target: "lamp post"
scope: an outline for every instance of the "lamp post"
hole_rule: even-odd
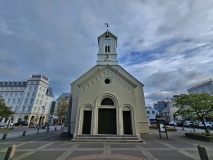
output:
[[[39,123],[39,128],[38,126],[37,135],[39,133],[39,129],[41,126],[42,121],[43,123],[43,117],[45,109],[45,106],[42,106],[43,112],[41,120]]]

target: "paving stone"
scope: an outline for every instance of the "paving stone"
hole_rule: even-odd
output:
[[[140,145],[144,148],[169,148],[169,147],[160,143],[156,142],[148,142],[150,143],[142,144]]]
[[[164,150],[149,150],[150,153],[155,157],[160,160],[193,160],[193,159],[175,150],[166,151]]]
[[[133,144],[110,144],[110,148],[138,148]]]
[[[81,146],[80,144],[78,148],[104,148],[104,144],[82,144]]]
[[[20,146],[17,147],[17,149],[35,149],[42,146],[46,144],[47,143],[27,143],[27,144]]]
[[[75,151],[70,155],[66,158],[69,159],[76,157],[86,156],[90,155],[103,154],[103,151],[98,150],[96,151],[92,150],[94,151]]]
[[[120,150],[111,150],[111,154],[115,154],[126,155],[136,157],[138,157],[146,159],[148,158],[140,151],[138,150],[122,150],[124,151]]]
[[[65,142],[56,142],[47,147],[49,149],[53,148],[51,149],[64,148],[69,148],[73,146],[74,145],[68,144],[70,145],[61,145]]]
[[[0,144],[0,150],[7,148],[13,145],[11,144]]]
[[[27,152],[23,151],[16,151],[13,158],[17,157]]]
[[[38,151],[22,159],[23,160],[54,160],[58,158],[59,156],[63,154],[63,151],[53,151],[55,152],[49,151]]]

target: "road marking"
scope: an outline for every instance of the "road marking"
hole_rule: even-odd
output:
[[[139,147],[139,149],[148,159],[149,160],[157,160],[151,153],[146,150],[140,145],[135,145],[138,149]]]
[[[67,158],[71,153],[72,155],[72,152],[80,145],[74,145],[66,151],[59,157],[55,160],[63,160]]]

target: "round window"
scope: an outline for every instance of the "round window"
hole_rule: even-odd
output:
[[[105,81],[105,84],[109,84],[110,83],[110,79],[105,79],[104,83]]]

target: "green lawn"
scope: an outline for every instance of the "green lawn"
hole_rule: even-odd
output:
[[[0,128],[0,133],[4,133],[13,131],[13,129],[9,128]]]

